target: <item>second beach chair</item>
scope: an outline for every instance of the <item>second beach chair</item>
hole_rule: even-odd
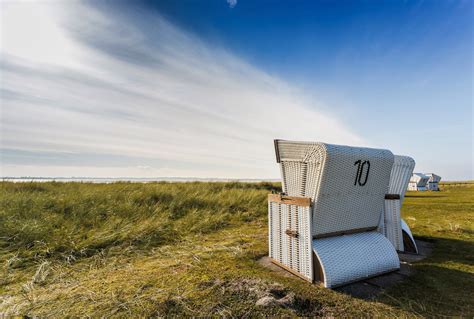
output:
[[[410,157],[406,156],[394,155],[394,163],[392,167],[388,193],[393,195],[391,198],[386,198],[384,213],[382,216],[379,227],[379,231],[387,237],[392,243],[397,251],[413,253],[418,253],[418,250],[415,241],[408,225],[401,218],[400,212],[407,188],[415,166],[415,161]]]

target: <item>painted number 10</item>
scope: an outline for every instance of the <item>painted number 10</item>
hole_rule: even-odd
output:
[[[369,174],[370,168],[370,161],[365,161],[359,160],[354,163],[354,166],[358,165],[357,166],[357,173],[355,179],[354,185],[364,186],[367,182]],[[362,180],[362,176],[364,176],[363,182]],[[364,173],[365,170],[365,175]]]

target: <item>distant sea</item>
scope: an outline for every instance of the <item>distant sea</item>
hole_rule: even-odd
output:
[[[99,183],[128,182],[144,183],[155,182],[196,182],[194,181],[203,182],[246,182],[250,183],[255,182],[278,182],[280,179],[239,179],[217,178],[205,178],[183,177],[166,177],[144,178],[121,177],[115,178],[111,178],[107,177],[103,178],[89,177],[1,177],[1,181],[18,182],[53,182],[51,181],[60,182],[76,182]]]

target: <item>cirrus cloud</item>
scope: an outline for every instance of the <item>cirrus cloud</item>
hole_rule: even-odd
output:
[[[257,178],[277,177],[278,171],[274,160],[272,139],[277,138],[308,140],[321,140],[338,143],[360,144],[363,140],[334,117],[322,111],[322,104],[294,85],[251,64],[221,47],[203,41],[195,35],[185,32],[156,13],[136,11],[131,14],[73,2],[52,5],[23,3],[2,3],[2,42],[1,145],[2,176],[54,176],[58,174],[70,176],[123,176],[148,177],[149,171],[142,167],[153,167],[154,176],[175,176]]]

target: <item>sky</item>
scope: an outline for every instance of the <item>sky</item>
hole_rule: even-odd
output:
[[[305,140],[390,149],[393,153],[412,156],[417,163],[415,171],[436,173],[446,180],[474,179],[473,148],[473,3],[468,1],[284,1],[217,0],[200,1],[5,1],[1,2],[0,121],[0,176],[267,178],[279,178],[279,169],[274,156],[273,139]]]

